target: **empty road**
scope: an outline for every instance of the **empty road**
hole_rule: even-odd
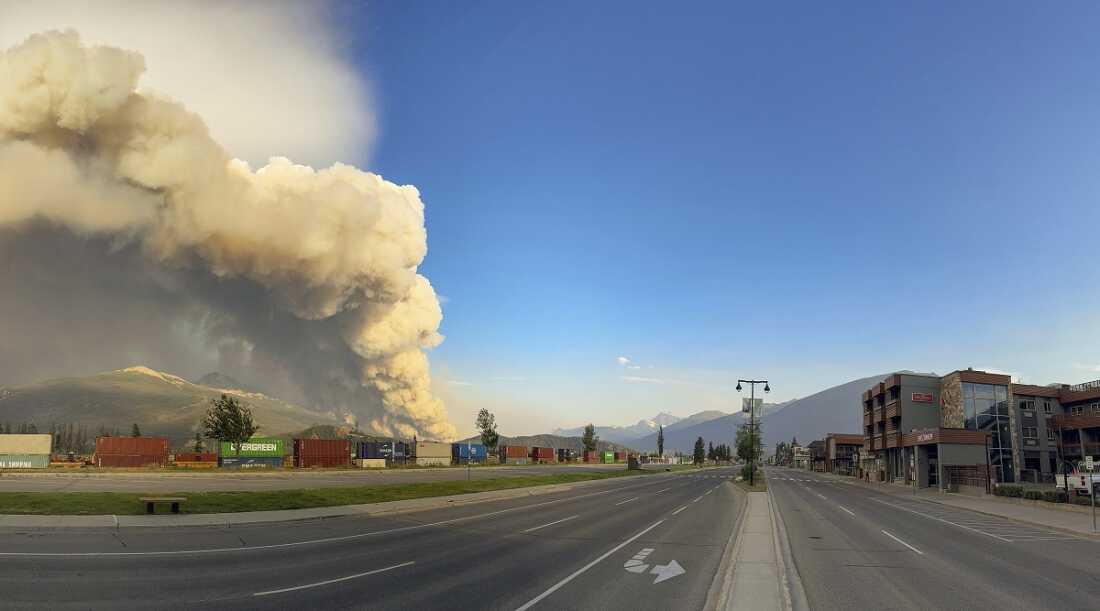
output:
[[[20,529],[0,530],[0,587],[6,608],[80,609],[163,608],[232,608],[591,609],[702,609],[744,495],[733,490],[733,469],[712,469],[606,480],[558,493],[385,517],[336,519],[227,528],[148,528],[47,531]]]
[[[881,492],[856,482],[798,470],[770,467],[766,471],[770,491],[787,528],[792,553],[811,609],[1100,609],[1100,541],[905,496]]]

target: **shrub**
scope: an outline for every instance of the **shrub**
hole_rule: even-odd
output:
[[[994,490],[994,495],[1016,498],[1022,498],[1024,492],[1023,487],[1018,485],[997,485]]]
[[[742,466],[740,472],[742,477],[744,481],[749,481],[751,473],[750,472],[750,465],[747,464]],[[755,476],[759,478],[763,477],[763,473],[758,469],[756,469]]]
[[[1055,491],[1045,491],[1041,494],[1044,501],[1054,503],[1063,503],[1067,502],[1067,496],[1064,492],[1053,490]]]
[[[1024,498],[1031,500],[1043,500],[1043,495],[1042,491],[1036,490],[1028,490],[1024,492]]]

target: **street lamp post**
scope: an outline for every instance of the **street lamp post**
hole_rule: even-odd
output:
[[[755,385],[760,384],[764,384],[764,393],[770,392],[770,387],[767,380],[749,380],[739,379],[736,389],[740,393],[742,389],[741,383],[745,383],[750,385],[750,405],[749,403],[750,417],[750,486],[755,486],[755,452],[756,448],[755,441]]]

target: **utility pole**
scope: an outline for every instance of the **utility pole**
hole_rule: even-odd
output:
[[[750,416],[750,435],[749,439],[750,445],[750,487],[754,487],[755,483],[755,472],[756,448],[755,437],[756,433],[755,428],[755,384],[764,384],[764,393],[770,392],[770,387],[767,380],[749,380],[739,379],[736,389],[739,393],[742,389],[741,383],[745,383],[750,385],[750,402],[749,406]]]

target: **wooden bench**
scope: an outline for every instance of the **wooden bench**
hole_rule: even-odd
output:
[[[171,505],[171,512],[175,514],[179,514],[179,509],[180,503],[188,501],[186,497],[140,497],[140,500],[146,504],[146,510],[147,514],[151,514],[155,513],[155,505],[170,503]]]

